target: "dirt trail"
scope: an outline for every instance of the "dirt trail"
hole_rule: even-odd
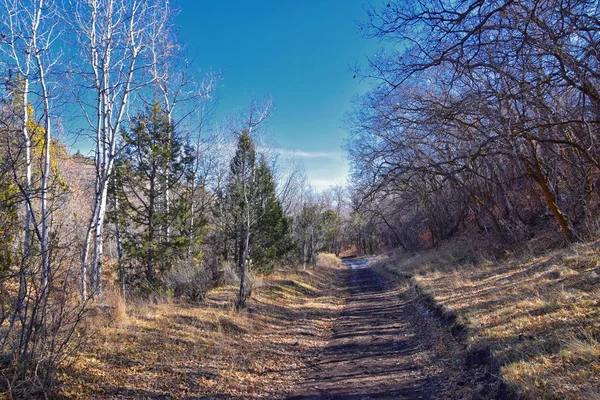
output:
[[[387,283],[368,267],[355,263],[343,274],[348,288],[343,311],[334,324],[332,335],[327,346],[311,360],[305,374],[305,380],[297,389],[295,395],[287,399],[427,399],[439,395],[445,378],[440,374],[442,367],[436,364],[430,345],[414,321],[414,308],[409,299],[391,283]]]

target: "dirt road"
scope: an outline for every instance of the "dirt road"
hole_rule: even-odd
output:
[[[425,335],[420,332],[414,317],[415,311],[407,296],[394,285],[386,282],[361,261],[346,263],[349,267],[342,276],[347,288],[344,310],[334,324],[332,335],[326,348],[314,356],[305,372],[305,379],[290,399],[429,399],[440,393],[444,380],[440,373],[442,369],[437,363]]]

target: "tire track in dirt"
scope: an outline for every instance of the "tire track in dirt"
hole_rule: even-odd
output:
[[[436,364],[433,352],[424,335],[420,335],[413,316],[414,308],[409,299],[392,283],[387,283],[370,268],[355,264],[344,273],[344,279],[347,289],[344,309],[334,324],[332,335],[326,347],[308,363],[304,381],[300,383],[291,399],[335,400],[340,399],[426,399],[435,397],[443,385],[441,366]]]

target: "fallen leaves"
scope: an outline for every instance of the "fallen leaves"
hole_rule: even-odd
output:
[[[152,305],[142,304],[128,310],[127,322],[108,326],[100,324],[92,338],[60,373],[56,397],[68,399],[127,398],[148,398],[165,395],[175,398],[185,398],[191,396],[206,396],[254,398],[272,398],[282,396],[294,386],[304,365],[304,355],[312,349],[324,346],[331,324],[322,320],[321,310],[335,308],[335,302],[330,296],[332,267],[300,273],[280,273],[268,278],[267,283],[249,302],[249,311],[235,313],[229,305],[235,296],[235,288],[222,288],[211,293],[205,303],[199,306],[169,303]]]
[[[398,275],[410,273],[421,288],[446,309],[454,312],[468,327],[467,343],[469,347],[490,347],[502,368],[503,379],[528,398],[550,398],[573,399],[600,397],[600,359],[598,342],[600,338],[600,293],[594,270],[600,257],[600,242],[574,244],[567,248],[547,252],[541,256],[510,254],[505,260],[495,261],[481,259],[471,264],[448,263],[449,255],[434,251],[394,262],[388,261],[384,267]]]

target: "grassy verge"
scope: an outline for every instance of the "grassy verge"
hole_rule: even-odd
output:
[[[328,261],[313,269],[297,272],[277,272],[264,280],[254,291],[247,309],[239,313],[234,312],[232,304],[236,291],[235,287],[225,287],[212,291],[205,302],[197,306],[167,302],[159,304],[126,304],[113,300],[114,315],[109,321],[99,317],[93,321],[95,334],[67,369],[61,372],[58,397],[72,399],[117,398],[185,398],[200,396],[211,398],[277,398],[285,395],[299,379],[306,355],[325,344],[333,320],[339,309],[333,286],[334,277],[339,269],[339,262]]]
[[[456,244],[448,244],[443,248],[409,257],[391,258],[379,264],[378,268],[399,280],[413,282],[419,292],[432,299],[442,315],[464,330],[457,329],[460,345],[453,348],[457,358],[462,358],[467,366],[486,364],[493,373],[501,373],[500,378],[516,393],[525,398],[566,399],[600,399],[600,269],[598,265],[600,258],[600,242],[573,245],[539,255],[530,254],[508,255],[501,260],[480,258],[475,261],[467,259]]]

